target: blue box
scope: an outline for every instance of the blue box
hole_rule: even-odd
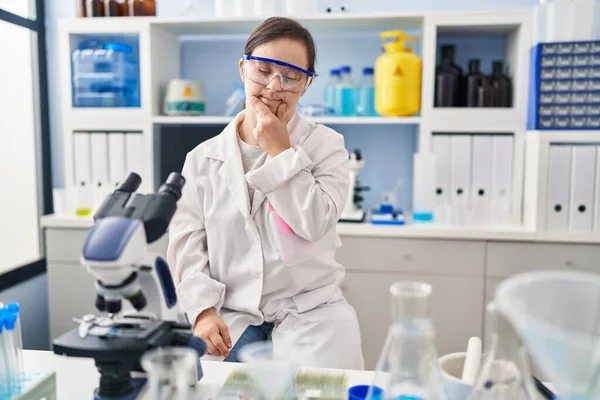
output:
[[[528,111],[528,129],[532,130],[545,129],[600,129],[600,40],[594,41],[542,43],[531,48],[530,93],[530,99]]]

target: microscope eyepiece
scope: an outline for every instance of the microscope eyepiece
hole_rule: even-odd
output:
[[[106,310],[106,302],[103,296],[99,294],[97,294],[95,304],[96,309],[101,312],[105,312]]]
[[[176,172],[172,172],[167,179],[163,185],[159,188],[159,194],[163,195],[164,194],[168,194],[172,195],[177,202],[181,197],[182,189],[186,182],[185,178],[180,174]]]
[[[139,291],[134,294],[128,297],[128,299],[132,305],[137,311],[141,311],[145,308],[147,304],[147,300],[145,296],[142,291]]]
[[[119,185],[116,190],[117,191],[132,193],[137,191],[141,183],[142,179],[137,173],[131,172],[127,177],[124,182]]]

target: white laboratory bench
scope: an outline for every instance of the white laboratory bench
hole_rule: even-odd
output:
[[[94,389],[98,386],[99,375],[92,359],[70,358],[56,355],[49,351],[35,351],[25,350],[24,355],[24,367],[27,372],[56,372],[57,400],[77,400],[93,398]],[[237,368],[241,368],[244,364],[202,361],[203,376],[199,383],[200,389],[205,389],[206,393],[214,394],[215,390],[225,382],[230,373]],[[370,384],[374,373],[367,371],[353,371],[345,370],[348,380],[348,387],[361,384]],[[197,400],[209,400],[203,397]]]
[[[600,272],[600,235],[543,234],[520,228],[467,228],[424,226],[381,226],[341,223],[337,227],[343,245],[337,252],[337,259],[347,269],[342,289],[346,297],[356,310],[360,324],[366,368],[373,369],[384,341],[390,319],[389,285],[396,280],[422,280],[434,285],[429,310],[437,330],[437,344],[439,355],[464,350],[469,337],[476,335],[486,338],[485,305],[493,296],[495,288],[502,279],[521,272],[545,269],[568,269]],[[72,317],[94,312],[94,284],[92,278],[79,264],[80,251],[92,220],[73,217],[46,216],[42,218],[46,248],[50,318],[50,338],[54,338],[73,327]],[[157,252],[165,255],[168,241],[166,235],[153,245]]]

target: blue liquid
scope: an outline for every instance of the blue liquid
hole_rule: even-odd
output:
[[[330,85],[325,87],[324,94],[324,101],[326,106],[330,108],[334,111],[334,114],[337,114],[336,104],[336,100],[335,96],[336,94],[336,90],[334,86]]]
[[[375,90],[373,86],[366,86],[360,87],[357,91],[357,100],[356,109],[357,115],[362,116],[374,116],[378,115],[375,110],[375,104],[374,106],[375,98]]]
[[[336,111],[340,110],[338,115],[345,116],[351,116],[355,115],[355,92],[354,88],[346,86],[341,86],[337,88],[337,95],[338,107],[336,107]]]

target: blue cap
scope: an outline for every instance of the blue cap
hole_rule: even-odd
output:
[[[368,385],[358,385],[352,387],[348,389],[348,396],[349,400],[362,400],[366,399],[369,393],[369,389],[372,387]],[[383,400],[383,390],[377,386],[373,386],[370,398],[374,400]]]
[[[330,75],[333,76],[339,76],[340,72],[340,70],[336,69],[331,69],[330,71]]]
[[[351,71],[351,67],[346,65],[347,66],[341,66],[340,69],[341,73],[350,73]]]
[[[115,42],[110,42],[105,45],[105,49],[107,50],[111,50],[119,52],[127,53],[131,53],[132,51],[132,47],[126,44]]]
[[[17,303],[10,303],[6,305],[6,310],[10,311],[11,312],[18,313],[20,310],[19,304]]]
[[[4,329],[5,321],[4,321],[5,319],[4,312],[0,312],[0,333],[2,333]]]
[[[4,315],[4,325],[7,330],[11,331],[15,329],[17,318],[17,314],[12,312],[5,312]]]
[[[374,73],[374,68],[372,67],[367,67],[363,68],[363,74],[366,75],[373,75]]]

